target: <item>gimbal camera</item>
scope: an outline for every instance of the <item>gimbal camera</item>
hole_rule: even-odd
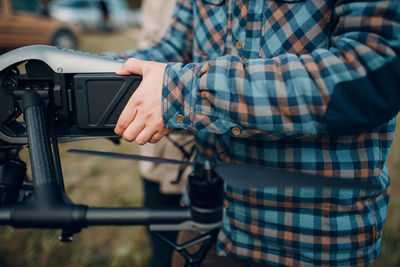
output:
[[[187,265],[195,266],[199,265],[215,239],[224,217],[223,198],[223,185],[224,181],[233,186],[244,188],[272,186],[299,186],[349,188],[373,190],[380,187],[362,182],[347,181],[343,179],[327,178],[268,169],[263,167],[237,164],[222,164],[214,165],[209,161],[194,163],[127,155],[113,154],[105,152],[79,151],[74,152],[92,155],[103,155],[123,158],[142,159],[174,164],[185,164],[194,166],[188,185],[190,204],[186,207],[152,209],[144,208],[122,208],[90,207],[74,204],[65,193],[57,142],[67,142],[91,138],[115,138],[113,130],[119,115],[130,97],[141,82],[141,76],[117,76],[113,71],[124,62],[107,57],[53,47],[37,45],[20,48],[0,56],[0,225],[9,225],[19,228],[45,228],[62,229],[61,241],[70,241],[73,235],[88,226],[105,225],[149,225],[151,230],[159,231],[172,230],[193,230],[203,232],[197,239],[178,245],[166,239],[186,260]],[[18,151],[25,146],[29,146],[33,185],[23,183],[26,176],[26,164],[18,158]],[[202,242],[201,249],[192,255],[187,252],[186,247]]]

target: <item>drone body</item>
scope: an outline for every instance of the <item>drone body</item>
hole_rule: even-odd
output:
[[[120,113],[131,95],[141,82],[141,76],[118,76],[114,74],[114,70],[123,63],[108,57],[75,51],[62,49],[55,47],[38,45],[20,48],[0,56],[0,140],[10,144],[27,144],[26,131],[23,124],[17,123],[15,119],[22,113],[22,98],[25,92],[30,90],[39,94],[45,102],[45,110],[54,116],[57,135],[59,141],[69,141],[81,138],[102,137],[108,137],[115,136],[113,129]],[[20,71],[21,67],[26,71]]]

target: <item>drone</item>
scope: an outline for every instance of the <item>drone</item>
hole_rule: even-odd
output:
[[[168,164],[191,166],[193,170],[188,180],[189,205],[184,207],[147,208],[137,207],[128,208],[90,207],[73,203],[67,195],[65,190],[58,148],[58,142],[70,142],[95,138],[117,138],[113,130],[119,116],[128,100],[142,80],[141,75],[119,76],[114,73],[115,69],[125,63],[118,59],[50,46],[36,45],[16,49],[0,56],[0,225],[8,225],[17,228],[36,228],[61,229],[60,241],[70,242],[73,236],[84,228],[94,226],[148,225],[152,231],[166,231],[189,230],[203,233],[196,238],[179,245],[159,235],[185,258],[187,266],[199,266],[213,243],[224,220],[223,189],[225,183],[235,188],[246,189],[268,187],[315,187],[344,188],[362,190],[379,190],[380,186],[360,181],[322,177],[309,174],[288,172],[259,166],[237,163],[215,163],[212,159],[192,162],[99,151],[79,150],[71,150],[72,153],[132,160],[144,160]],[[28,146],[32,172],[33,183],[27,185],[25,181],[27,166],[18,156],[18,150]],[[201,243],[200,249],[191,255],[187,250],[188,247]]]

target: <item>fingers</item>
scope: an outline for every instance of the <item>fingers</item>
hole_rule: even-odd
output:
[[[122,66],[115,70],[115,73],[119,75],[130,75],[132,74],[143,75],[143,68],[147,62],[142,60],[134,58],[129,58]]]
[[[142,132],[145,127],[145,125],[144,123],[140,123],[134,122],[136,123],[131,123],[127,129],[123,132],[122,136],[126,141],[130,142],[135,141],[137,142],[137,138],[140,133]]]
[[[162,134],[158,132],[156,133],[150,138],[149,143],[156,143],[165,135],[162,135]]]
[[[135,118],[137,111],[135,102],[132,95],[124,109],[120,115],[115,128],[114,131],[117,135],[123,136],[125,131]],[[141,74],[141,66],[144,61],[134,58],[130,58],[120,67],[116,70],[116,74],[120,75]],[[127,132],[127,136],[131,139],[127,141],[133,141],[131,134]]]
[[[146,142],[155,143],[159,141],[159,140],[173,130],[165,128],[161,125],[155,126],[149,126],[144,123],[141,125],[136,125],[133,122],[123,134],[123,138],[128,141],[135,141],[137,144],[142,145],[148,143]]]
[[[150,139],[148,142],[151,143],[155,143],[159,141],[159,140],[173,130],[165,128],[164,130],[160,132],[156,132]]]
[[[144,61],[132,58],[126,61],[115,73],[122,75],[138,74],[143,76],[142,81],[130,98],[124,109],[121,113],[114,131],[118,135],[122,136],[126,140],[130,142],[135,141],[139,144],[144,144],[148,142],[156,142],[162,138],[168,132],[163,121],[162,114],[162,86],[166,64],[162,63],[148,61]]]
[[[154,132],[150,127],[146,127],[138,134],[135,140],[136,143],[140,145],[144,145],[145,144],[151,139],[154,134]]]
[[[126,141],[130,142],[135,141],[137,144],[142,145],[148,142],[154,143],[158,141],[172,130],[165,128],[163,122],[154,123],[154,120],[150,117],[144,118],[138,114],[136,109],[130,111],[130,107],[128,104],[121,114],[114,131],[116,134],[122,136]]]
[[[131,101],[132,103],[132,96],[120,115],[115,128],[114,131],[117,135],[122,136],[124,132],[130,125],[132,123],[136,116],[137,112],[136,106],[134,104],[130,104]]]
[[[165,129],[161,131],[155,132],[154,133],[154,128],[148,127],[147,127],[143,124],[141,125],[131,124],[124,132],[122,136],[125,140],[130,142],[134,141],[139,145],[143,145],[147,143],[147,142],[151,143],[155,143],[157,142],[163,137],[171,131],[170,129]]]

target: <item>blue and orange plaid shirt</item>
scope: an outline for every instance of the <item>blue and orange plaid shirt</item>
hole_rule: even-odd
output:
[[[214,0],[178,0],[170,27],[162,39],[149,48],[123,54],[124,57],[133,57],[170,63],[166,67],[162,96],[164,122],[168,128],[192,129],[196,134],[199,153],[219,160],[249,163],[294,171],[347,179],[362,180],[380,184],[382,189],[378,192],[351,190],[296,188],[267,188],[256,190],[241,190],[227,186],[225,195],[226,217],[219,235],[218,246],[219,254],[278,266],[319,265],[325,266],[366,265],[376,258],[380,250],[382,233],[390,195],[390,182],[385,162],[391,145],[395,123],[393,118],[400,108],[400,0],[394,0]]]

